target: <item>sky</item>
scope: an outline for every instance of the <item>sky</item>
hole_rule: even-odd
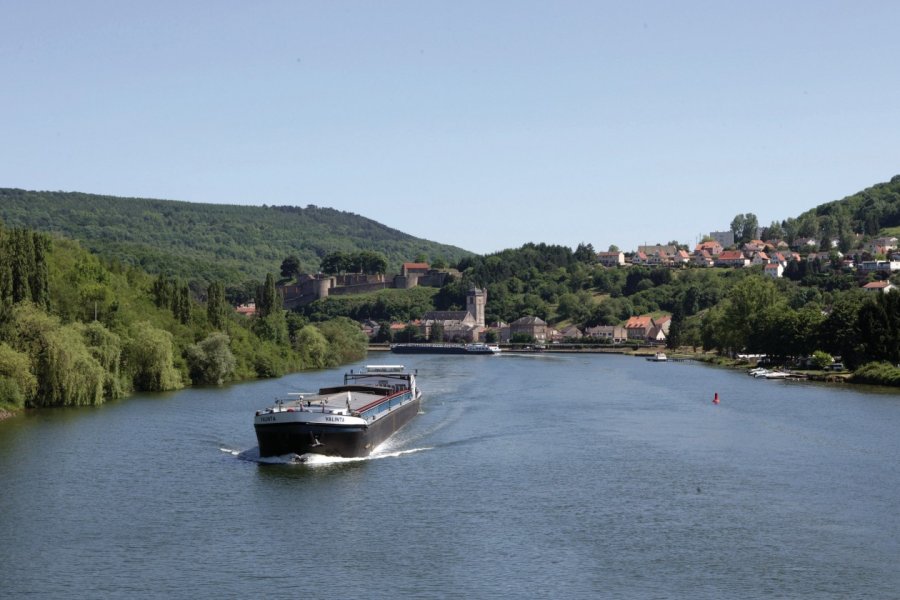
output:
[[[69,191],[223,204],[321,206],[356,213],[419,237],[486,254],[530,242],[631,250],[641,243],[696,243],[702,234],[727,228],[736,214],[752,212],[763,226],[900,175],[900,1],[553,1],[260,1],[172,2],[0,0],[0,187]]]

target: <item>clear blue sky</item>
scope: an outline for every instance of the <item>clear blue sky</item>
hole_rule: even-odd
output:
[[[588,2],[266,1],[166,2],[0,0],[0,186],[235,204],[320,205],[358,213],[414,235],[486,253],[535,241],[572,246],[588,241],[601,250],[614,243],[627,251],[642,243],[695,242],[698,234],[728,227],[736,213],[754,212],[763,226],[900,174],[900,1]]]

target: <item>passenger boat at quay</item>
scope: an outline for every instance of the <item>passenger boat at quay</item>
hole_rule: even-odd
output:
[[[358,372],[352,370],[344,376],[343,385],[319,389],[317,394],[296,393],[285,399],[277,399],[273,406],[256,412],[254,424],[261,457],[313,454],[346,457],[364,457],[419,413],[421,393],[417,385],[415,372],[407,371],[403,365],[371,365]]]
[[[475,343],[461,344],[457,343],[399,343],[391,345],[391,351],[395,353],[406,354],[450,354],[473,355],[494,355],[498,354],[502,351],[498,345],[477,342]]]

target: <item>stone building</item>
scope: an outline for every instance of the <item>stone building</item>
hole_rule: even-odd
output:
[[[534,316],[527,316],[519,319],[513,322],[509,325],[510,331],[510,339],[514,338],[517,334],[522,334],[530,336],[535,342],[544,343],[548,342],[549,333],[547,323],[538,317]]]
[[[478,341],[485,329],[485,308],[487,300],[487,290],[472,288],[467,293],[466,303],[467,309],[463,311],[427,311],[421,319],[420,332],[426,339],[430,339],[433,326],[439,324],[443,330],[443,339],[450,340]]]

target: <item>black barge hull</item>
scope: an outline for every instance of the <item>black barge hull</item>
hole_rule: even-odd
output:
[[[349,426],[301,423],[267,424],[256,424],[255,428],[261,457],[281,456],[288,454],[302,455],[310,453],[351,458],[367,456],[375,448],[408,422],[419,412],[421,399],[417,398],[381,417],[367,426]]]

